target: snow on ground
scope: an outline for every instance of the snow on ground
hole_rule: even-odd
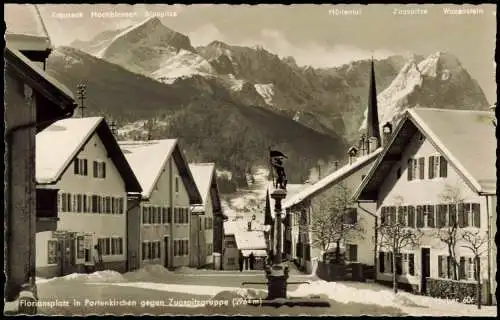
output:
[[[200,284],[185,284],[182,279],[189,275],[196,276],[201,271],[185,267],[175,271],[169,271],[159,265],[151,265],[139,270],[127,273],[123,275],[113,271],[101,271],[90,274],[74,274],[63,277],[51,279],[45,279],[37,278],[40,299],[65,299],[85,297],[89,299],[143,299],[147,300],[156,299],[165,299],[175,294],[186,299],[194,297],[214,298],[224,296],[245,297],[250,299],[261,298],[265,297],[267,291],[258,289],[242,289],[240,284],[241,278],[235,277],[220,277],[223,273],[213,271],[214,283],[220,283],[224,279],[224,285],[202,285],[207,282],[201,279]],[[288,292],[288,296],[292,298],[316,296],[336,303],[341,306],[359,305],[366,314],[383,310],[400,310],[408,315],[421,316],[459,316],[463,315],[484,316],[496,316],[496,306],[484,306],[479,311],[475,305],[467,305],[451,301],[416,295],[400,291],[397,295],[393,294],[392,289],[375,283],[343,282],[328,282],[320,280],[311,281],[309,285],[303,284]],[[202,278],[207,280],[210,276],[207,271]],[[309,309],[303,309],[305,314]],[[192,304],[184,307],[193,307]]]

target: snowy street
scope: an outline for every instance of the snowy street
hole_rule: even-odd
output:
[[[289,297],[307,297],[313,295],[330,300],[331,308],[282,307],[278,308],[241,305],[242,296],[253,298],[265,297],[266,286],[252,285],[242,290],[241,281],[265,281],[264,274],[256,271],[244,273],[229,271],[191,270],[185,268],[172,272],[159,267],[149,267],[133,272],[122,274],[111,271],[103,271],[88,275],[75,274],[53,279],[37,279],[39,298],[42,303],[51,304],[39,307],[39,313],[46,315],[132,314],[136,315],[149,314],[157,315],[168,314],[188,315],[201,314],[206,315],[210,314],[291,315],[393,315],[438,316],[451,315],[492,316],[496,315],[496,307],[487,307],[477,310],[476,306],[413,295],[401,291],[395,298],[390,289],[373,283],[339,282],[326,282],[307,275],[291,275],[289,281],[310,281],[311,285],[289,285],[288,290]],[[218,306],[212,304],[223,304]]]

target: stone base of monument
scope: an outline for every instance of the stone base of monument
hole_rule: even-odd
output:
[[[271,266],[267,265],[265,269],[267,281],[266,283],[249,282],[245,282],[242,284],[267,284],[268,292],[266,299],[261,300],[259,304],[248,304],[251,306],[264,306],[279,307],[286,306],[291,307],[295,306],[306,307],[330,307],[330,303],[326,300],[314,297],[294,298],[287,298],[287,284],[309,284],[309,282],[288,282],[289,272],[287,265],[279,263]]]

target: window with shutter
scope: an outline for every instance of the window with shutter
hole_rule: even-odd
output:
[[[385,257],[384,252],[379,252],[379,269],[380,273],[384,273],[385,271]]]
[[[465,258],[466,257],[460,257],[459,264],[459,279],[461,280],[466,279]]]
[[[473,203],[471,204],[471,208],[473,219],[473,226],[477,228],[480,228],[481,225],[480,220],[480,204],[478,203]]]
[[[95,161],[93,161],[93,177],[96,178],[98,177],[98,169],[97,162]]]
[[[414,228],[415,226],[415,207],[413,206],[408,206],[408,226]]]
[[[393,266],[394,268],[393,263],[393,254],[394,253],[390,252],[388,254],[389,261],[388,261],[390,268],[390,273],[393,273],[394,271]]]
[[[430,228],[434,228],[435,226],[435,217],[434,206],[432,205],[425,205],[424,208],[424,216],[428,217],[427,218],[427,227]]]
[[[416,207],[417,213],[417,228],[423,228],[424,226],[424,222],[423,207],[421,205],[417,205],[417,209]]]
[[[87,159],[83,159],[83,175],[86,176],[88,175],[88,161]]]
[[[439,159],[439,176],[442,177],[447,177],[447,160],[442,156],[440,156]]]
[[[77,158],[75,158],[73,162],[74,162],[74,174],[78,175],[79,173],[79,159]]]
[[[464,227],[467,227],[472,225],[471,222],[472,213],[471,212],[471,204],[469,203],[465,203],[463,204],[464,216]]]
[[[122,255],[123,253],[123,238],[119,238],[118,241],[119,239],[119,254]]]
[[[413,179],[413,159],[409,159],[408,162],[407,175],[408,181],[412,181]]]
[[[429,160],[428,173],[428,177],[429,179],[433,179],[434,177],[434,157],[430,155]]]
[[[169,207],[167,209],[167,221],[168,223],[172,223],[172,209],[173,208]]]
[[[186,254],[187,256],[189,253],[189,241],[187,240],[185,240]]]
[[[142,207],[142,223],[145,224],[147,223],[147,220],[146,207]]]
[[[425,170],[424,172],[425,166],[425,158],[423,157],[421,157],[418,159],[419,163],[418,165],[419,169],[419,179],[423,180],[424,178],[425,180]]]
[[[106,178],[106,164],[104,161],[102,164],[102,178]]]
[[[348,257],[348,261],[357,261],[357,245],[349,244],[347,246]]]

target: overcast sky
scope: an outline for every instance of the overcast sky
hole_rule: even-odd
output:
[[[67,44],[76,39],[86,40],[107,29],[127,26],[145,19],[147,12],[162,16],[162,22],[167,26],[190,37],[193,45],[203,45],[217,39],[231,44],[248,45],[261,45],[268,50],[281,56],[293,56],[299,65],[310,65],[318,67],[336,66],[353,60],[370,57],[372,50],[379,59],[390,54],[407,53],[429,54],[438,51],[447,51],[457,56],[463,65],[480,84],[490,102],[496,101],[495,65],[494,60],[496,33],[495,5],[468,6],[454,5],[387,5],[376,4],[367,6],[355,5],[294,5],[290,6],[274,5],[247,6],[209,5],[176,6],[160,5],[39,5],[53,43],[57,45]],[[91,12],[113,11],[137,13],[133,18],[91,18]],[[482,13],[450,14],[454,9],[482,9]],[[55,17],[55,13],[70,13],[82,13],[82,18],[69,18]],[[348,10],[341,13],[339,9]]]

